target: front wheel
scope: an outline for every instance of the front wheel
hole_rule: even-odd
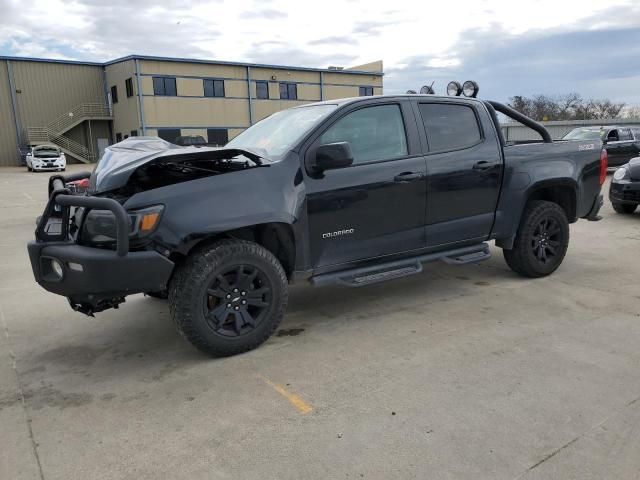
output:
[[[512,270],[521,275],[534,278],[546,276],[554,272],[562,262],[566,253],[569,242],[569,224],[564,210],[556,203],[545,201],[533,201],[528,204],[524,211],[512,250],[502,250],[506,261]]]
[[[628,204],[614,203],[612,202],[613,209],[618,213],[623,214],[633,214],[637,208],[637,204]]]
[[[271,252],[256,243],[237,240],[223,240],[190,256],[174,277],[169,290],[169,301],[172,316],[180,333],[196,347],[204,352],[217,357],[235,355],[255,348],[268,339],[278,326],[284,314],[288,298],[287,278],[280,263]]]

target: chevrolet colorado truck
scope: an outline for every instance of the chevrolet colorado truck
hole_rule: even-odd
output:
[[[563,261],[569,242],[569,224],[583,218],[595,221],[602,202],[601,187],[606,176],[607,158],[600,140],[553,142],[544,127],[502,104],[470,98],[427,95],[399,95],[327,101],[283,110],[253,125],[222,148],[176,146],[154,137],[130,138],[108,148],[91,174],[53,175],[49,182],[49,200],[28,249],[35,280],[46,290],[67,297],[71,308],[89,315],[118,306],[132,293],[168,294],[170,311],[179,331],[198,348],[214,356],[232,355],[257,347],[275,331],[287,306],[288,283],[305,280],[315,285],[335,284],[358,287],[419,273],[426,262],[439,260],[458,265],[485,260],[491,255],[487,241],[495,241],[512,270],[529,278],[550,275]],[[541,134],[542,142],[514,145],[504,143],[496,111],[523,123]],[[73,196],[65,184],[89,177],[88,193]]]

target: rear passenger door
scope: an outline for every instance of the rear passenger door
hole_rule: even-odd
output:
[[[478,102],[433,101],[418,103],[418,109],[424,128],[427,146],[427,183],[426,234],[427,246],[434,246],[484,240],[488,238],[493,225],[503,170],[502,156],[492,121],[482,104]]]

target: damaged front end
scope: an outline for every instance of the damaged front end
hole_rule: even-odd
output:
[[[200,178],[253,168],[264,165],[259,155],[245,150],[181,147],[175,146],[156,138],[139,137],[109,147],[91,175],[88,194],[73,194],[68,186],[70,182],[82,180],[86,177],[56,175],[50,178],[49,199],[43,215],[38,220],[34,241],[28,243],[28,251],[35,279],[46,290],[66,297],[74,310],[90,315],[109,308],[116,308],[130,294],[165,290],[174,268],[169,250],[159,245],[150,238],[162,219],[164,207],[161,203],[135,208],[125,208],[126,200],[137,193]]]
[[[259,152],[243,149],[202,147],[183,147],[177,146],[156,137],[136,137],[127,139],[106,149],[91,178],[90,191],[93,195],[116,191],[124,195],[129,195],[169,185],[211,176],[268,165]]]

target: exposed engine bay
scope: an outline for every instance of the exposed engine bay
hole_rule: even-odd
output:
[[[229,148],[195,147],[183,147],[174,145],[155,137],[135,137],[120,142],[107,148],[91,176],[89,195],[106,194],[112,197],[126,197],[137,193],[191,180],[269,165],[269,161],[264,159],[261,151]]]

